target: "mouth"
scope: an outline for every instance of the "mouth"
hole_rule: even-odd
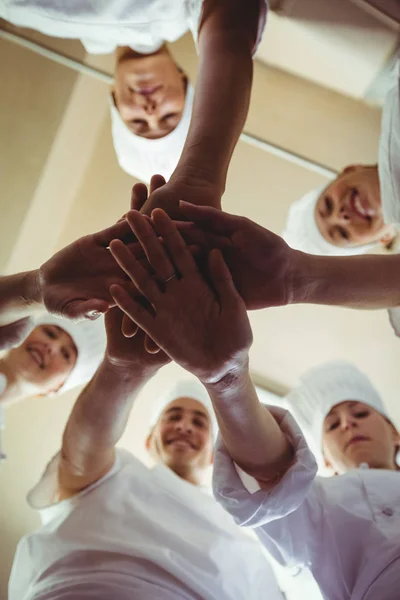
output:
[[[28,352],[34,361],[39,367],[42,370],[45,366],[45,357],[43,353],[35,346],[28,346],[27,349]]]
[[[163,85],[159,85],[155,86],[148,86],[136,87],[134,91],[139,94],[140,94],[144,96],[149,96],[153,94],[163,87],[161,86]]]
[[[174,438],[176,439],[168,440],[166,444],[169,446],[172,446],[179,449],[196,449],[194,445],[188,440],[184,438]]]
[[[356,436],[354,437],[346,443],[345,450],[352,445],[357,444],[361,442],[370,441],[370,438],[369,438],[365,436]]]
[[[350,206],[353,213],[362,219],[368,222],[371,222],[373,216],[375,216],[375,212],[373,208],[371,208],[367,199],[359,194],[358,190],[353,189],[351,193],[350,200]]]

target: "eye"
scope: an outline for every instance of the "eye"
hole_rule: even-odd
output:
[[[331,431],[335,429],[339,426],[339,422],[338,420],[330,423],[327,428],[327,431]]]
[[[52,329],[48,327],[44,327],[44,331],[47,336],[52,339],[56,339],[57,337],[53,329]]]
[[[366,410],[355,411],[354,416],[357,418],[364,418],[368,416],[370,411]]]
[[[333,209],[333,203],[332,199],[328,196],[325,196],[324,199],[325,203],[325,207],[328,215],[331,214],[331,213]]]
[[[168,421],[179,421],[181,417],[181,416],[177,414],[172,414],[174,415],[170,415]]]
[[[338,227],[338,231],[340,235],[343,239],[348,240],[349,238],[349,236],[346,230],[340,227]]]
[[[68,362],[70,362],[71,357],[71,353],[65,348],[62,348],[61,351],[61,353],[64,359]]]
[[[205,427],[205,424],[203,420],[199,419],[194,419],[193,422],[194,425],[196,425],[196,427],[203,428]]]
[[[177,113],[170,113],[162,117],[162,120],[165,121],[166,121],[177,116]]]
[[[141,119],[134,119],[130,122],[133,124],[138,125],[145,125],[147,124],[145,120]]]

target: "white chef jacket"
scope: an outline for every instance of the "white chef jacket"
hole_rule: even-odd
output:
[[[291,414],[287,412],[280,425],[295,449],[295,460],[280,482],[270,491],[262,490],[255,480],[246,476],[235,466],[220,439],[217,443],[213,485],[215,497],[241,526],[254,528],[261,542],[274,557],[283,564],[310,568],[326,600],[396,600],[400,599],[400,472],[360,468],[343,475],[328,478],[316,477],[316,462]],[[286,411],[279,409],[281,416]]]
[[[143,54],[155,52],[166,42],[172,42],[184,35],[190,28],[196,41],[202,8],[203,0],[0,0],[0,16],[15,25],[32,28],[50,36],[65,38],[80,39],[88,53],[110,53],[118,46],[129,46],[134,50]],[[267,7],[266,0],[260,0],[260,17],[257,44],[260,39],[265,26]]]
[[[163,465],[150,470],[127,451],[118,450],[116,463],[107,475],[90,487],[72,498],[53,504],[57,487],[57,456],[50,464],[40,483],[29,495],[30,504],[40,509],[43,525],[39,530],[24,537],[18,545],[9,585],[9,600],[47,600],[95,598],[101,600],[283,600],[259,542],[241,530],[210,494],[183,480]]]

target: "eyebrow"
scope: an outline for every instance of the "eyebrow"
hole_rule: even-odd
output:
[[[354,401],[346,401],[350,407],[354,407],[356,405],[361,403],[361,401],[357,401],[353,400]],[[327,415],[327,417],[335,415],[337,411],[336,407],[337,406],[333,407]]]
[[[208,415],[202,411],[195,409],[187,409],[185,410],[190,410],[194,415],[199,416],[207,420],[208,420]],[[170,408],[164,412],[164,415],[168,414],[172,412],[183,412],[185,409],[181,407],[172,407]]]

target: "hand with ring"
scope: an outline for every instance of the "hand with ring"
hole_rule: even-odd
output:
[[[130,295],[126,288],[120,285],[111,285],[110,292],[117,305],[173,360],[192,373],[205,383],[216,382],[226,375],[247,364],[249,348],[252,342],[252,334],[244,302],[236,291],[229,271],[219,250],[211,250],[208,260],[208,273],[210,284],[202,276],[190,251],[174,224],[163,210],[157,209],[152,212],[152,223],[142,215],[135,211],[128,212],[127,219],[146,256],[151,269],[147,269],[118,239],[109,244],[112,255],[147,302],[142,302]]]

